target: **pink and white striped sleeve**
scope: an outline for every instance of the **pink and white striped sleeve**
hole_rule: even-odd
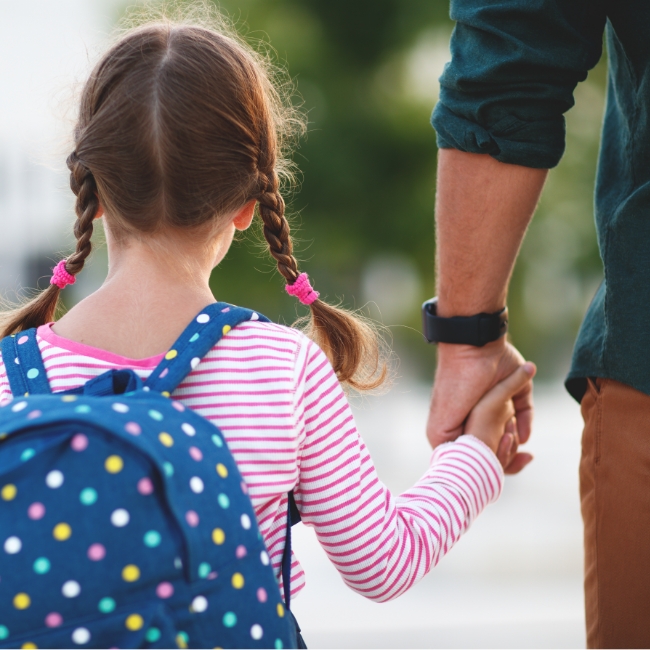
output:
[[[0,406],[4,405],[11,401],[12,395],[9,383],[5,366],[4,361],[0,353]]]
[[[313,526],[322,546],[348,586],[370,599],[383,602],[401,595],[426,574],[449,550],[486,506],[499,497],[503,483],[503,474],[500,464],[489,448],[473,436],[462,436],[458,441],[442,445],[434,451],[429,469],[413,487],[396,497],[381,483],[367,449],[357,430],[349,404],[327,358],[315,344],[309,343],[305,364],[300,373],[296,394],[297,423],[304,435],[299,457],[300,469],[299,480],[294,493],[304,523]]]

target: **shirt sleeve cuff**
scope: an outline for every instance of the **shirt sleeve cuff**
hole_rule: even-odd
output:
[[[565,142],[565,124],[563,116],[531,122],[522,121],[514,116],[507,116],[491,126],[484,126],[452,111],[440,101],[432,114],[432,124],[437,131],[438,148],[454,148],[464,152],[489,154],[500,162],[535,168],[547,169],[557,166],[564,152]]]

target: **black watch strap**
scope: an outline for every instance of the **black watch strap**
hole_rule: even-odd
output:
[[[466,344],[480,347],[498,339],[508,331],[508,313],[506,308],[492,314],[482,313],[467,317],[455,317],[445,318],[437,316],[437,297],[425,302],[422,307],[423,321],[423,332],[427,341],[434,343],[441,342],[445,343]]]

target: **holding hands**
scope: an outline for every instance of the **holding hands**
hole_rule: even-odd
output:
[[[490,447],[497,456],[507,474],[519,473],[532,459],[532,455],[518,451],[518,445],[526,442],[530,435],[533,411],[532,396],[532,378],[536,371],[535,364],[525,361],[518,351],[504,339],[500,339],[481,348],[471,346],[448,344],[439,344],[438,365],[427,427],[427,435],[432,447],[454,440],[464,433],[473,435]]]

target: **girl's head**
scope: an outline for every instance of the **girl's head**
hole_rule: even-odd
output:
[[[287,284],[292,285],[299,276],[279,182],[287,167],[281,155],[289,137],[303,125],[295,112],[274,87],[263,58],[232,36],[201,26],[156,22],[129,31],[100,59],[83,88],[74,138],[74,151],[67,157],[71,188],[76,196],[75,251],[65,262],[65,270],[73,276],[81,271],[90,252],[94,219],[103,211],[109,233],[117,239],[140,238],[167,231],[219,232],[221,222],[252,201],[257,202],[267,246]],[[377,340],[371,328],[347,312],[317,300],[311,304],[310,333],[329,356],[340,379],[360,389],[380,384],[384,374],[380,367]],[[54,284],[5,320],[4,335],[45,323],[54,317],[60,289]]]

